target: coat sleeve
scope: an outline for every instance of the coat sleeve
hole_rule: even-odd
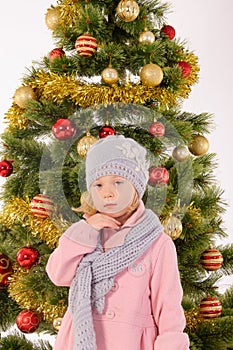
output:
[[[58,247],[53,251],[48,260],[46,267],[46,271],[49,277],[54,284],[58,286],[65,286],[69,287],[75,275],[77,267],[82,258],[84,254],[91,253],[96,248],[99,232],[92,227],[83,220],[80,221],[72,225],[64,233],[59,240]]]
[[[151,281],[151,294],[152,310],[154,318],[158,331],[158,335],[154,344],[154,350],[189,350],[189,339],[187,334],[183,332],[185,327],[185,316],[181,305],[183,293],[180,281],[179,270],[178,272],[177,256],[175,246],[169,236],[163,234],[163,243],[160,248],[156,261]]]

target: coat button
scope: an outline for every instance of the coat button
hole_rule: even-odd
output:
[[[106,312],[106,317],[109,319],[113,319],[115,316],[115,312],[111,310],[110,310]]]
[[[111,291],[117,291],[119,287],[118,283],[116,282],[114,282],[113,287],[112,285]]]

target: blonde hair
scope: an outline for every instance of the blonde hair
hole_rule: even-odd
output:
[[[83,192],[80,198],[80,206],[77,208],[72,208],[72,210],[76,212],[80,212],[86,215],[91,216],[97,213],[97,211],[95,207],[94,206],[93,201],[91,195],[88,191],[84,191],[86,192]],[[136,190],[135,191],[134,196],[131,203],[128,208],[127,212],[130,213],[136,210],[139,204],[139,196]]]

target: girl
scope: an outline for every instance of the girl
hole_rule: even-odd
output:
[[[146,150],[132,139],[121,136],[109,136],[92,145],[86,157],[86,180],[88,192],[91,199],[84,219],[72,225],[60,238],[58,248],[51,254],[47,266],[47,273],[54,284],[61,286],[70,286],[68,308],[61,325],[55,344],[54,350],[189,350],[188,336],[183,331],[185,324],[185,317],[181,306],[182,292],[177,264],[177,257],[173,241],[165,234],[158,218],[151,210],[145,208],[141,199],[145,191],[148,179],[148,166],[146,160]]]

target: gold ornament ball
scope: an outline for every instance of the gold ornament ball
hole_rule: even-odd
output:
[[[62,321],[62,318],[60,317],[58,317],[54,319],[52,324],[54,329],[57,331],[59,331]]]
[[[152,87],[158,86],[162,81],[163,79],[163,73],[162,69],[156,64],[150,63],[141,68],[140,76],[141,82],[145,85]]]
[[[188,148],[184,145],[177,145],[179,146],[175,147],[172,153],[172,157],[179,162],[182,162],[188,159],[190,154]]]
[[[52,30],[55,30],[59,23],[59,20],[60,12],[58,8],[52,8],[52,7],[48,9],[46,14],[45,17],[45,21],[48,28]]]
[[[119,79],[119,76],[117,70],[111,67],[107,67],[109,68],[104,69],[102,72],[101,76],[104,82],[108,84],[112,84],[116,83]]]
[[[118,5],[116,9],[116,12],[120,19],[126,22],[130,22],[134,20],[138,17],[140,10],[138,5],[136,1],[132,0],[121,0]]]
[[[171,215],[165,219],[162,223],[164,227],[164,232],[170,236],[173,240],[175,240],[179,238],[181,234],[183,229],[181,220],[174,215],[173,214],[169,214]]]
[[[139,41],[139,43],[146,44],[152,44],[155,40],[155,35],[150,31],[145,30],[145,31],[140,34],[138,39]]]
[[[77,151],[80,157],[85,158],[90,147],[98,140],[97,138],[93,136],[88,132],[86,135],[87,136],[82,137],[78,142],[77,147]]]
[[[21,86],[15,91],[14,98],[15,103],[21,108],[26,108],[27,105],[30,100],[35,100],[36,98],[36,96],[33,90],[30,86]]]
[[[199,134],[195,135],[189,145],[189,150],[193,155],[198,156],[204,155],[208,150],[209,148],[209,144],[208,140],[202,135]]]

